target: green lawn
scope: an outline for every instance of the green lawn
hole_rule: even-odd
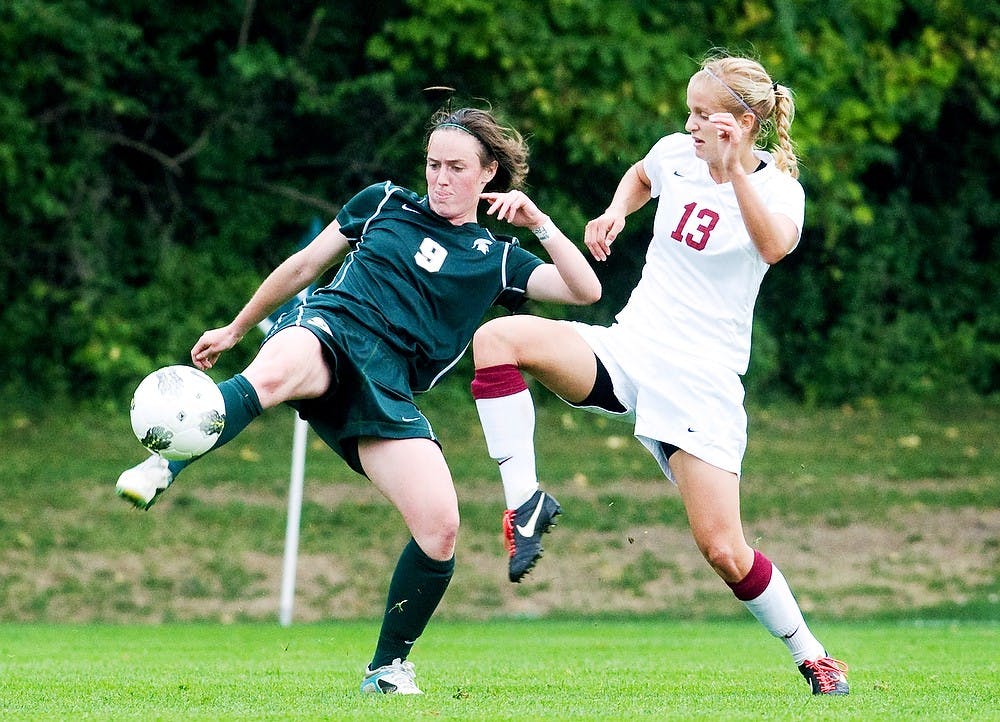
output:
[[[270,412],[229,445],[192,466],[154,509],[139,513],[113,497],[114,479],[143,455],[123,411],[48,407],[39,413],[8,400],[0,408],[0,622],[0,715],[5,719],[205,719],[720,720],[724,719],[1000,720],[1000,405],[997,398],[898,403],[869,400],[838,408],[808,409],[785,403],[752,408],[742,496],[748,539],[764,548],[785,573],[813,628],[832,654],[851,665],[849,698],[812,698],[781,645],[757,626],[697,555],[676,493],[622,426],[570,409],[539,394],[538,436],[540,478],[564,505],[564,518],[546,543],[546,556],[523,585],[507,584],[498,524],[501,496],[495,466],[486,456],[473,406],[455,384],[425,408],[439,432],[458,488],[463,520],[454,582],[413,656],[423,698],[363,698],[356,690],[371,653],[391,565],[407,537],[394,511],[366,482],[310,437],[294,626],[275,625],[293,419],[287,408]]]
[[[345,720],[804,720],[1000,720],[1000,627],[996,624],[826,624],[816,630],[851,667],[851,695],[837,698],[812,697],[780,643],[752,623],[688,623],[641,621],[543,621],[433,622],[412,655],[423,697],[362,697],[357,688],[376,633],[376,622],[306,625],[168,625],[146,626],[6,625],[0,646],[0,710],[4,719],[31,720],[235,720],[258,719]]]

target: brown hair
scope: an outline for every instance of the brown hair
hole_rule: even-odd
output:
[[[527,160],[529,152],[526,142],[517,130],[501,125],[491,112],[473,108],[463,108],[455,110],[448,108],[437,111],[432,117],[427,135],[427,141],[434,131],[442,127],[455,127],[467,132],[477,139],[481,145],[480,160],[484,166],[495,160],[499,167],[492,180],[486,185],[485,190],[503,192],[521,187],[527,175],[529,168]]]
[[[754,135],[755,141],[773,131],[776,138],[776,145],[770,149],[778,168],[798,178],[798,162],[789,130],[794,116],[795,109],[792,90],[773,81],[761,64],[753,59],[719,54],[710,56],[701,63],[702,70],[720,81],[728,91],[720,94],[723,106],[738,115],[748,109],[758,118]]]

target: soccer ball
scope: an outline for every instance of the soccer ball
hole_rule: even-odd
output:
[[[150,451],[170,460],[187,460],[203,454],[215,444],[225,424],[225,409],[223,396],[215,383],[208,375],[193,367],[174,365],[156,370],[142,380],[134,391],[130,409],[131,424],[136,437]]]

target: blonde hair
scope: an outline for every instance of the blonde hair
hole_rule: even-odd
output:
[[[795,108],[792,91],[787,87],[774,82],[760,63],[749,58],[719,54],[710,56],[701,63],[701,70],[721,83],[727,92],[720,87],[720,96],[723,107],[738,115],[748,110],[756,116],[755,142],[773,132],[776,140],[776,145],[770,149],[778,168],[798,178],[798,163],[790,133],[790,127],[794,117]]]

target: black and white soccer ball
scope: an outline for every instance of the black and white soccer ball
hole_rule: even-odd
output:
[[[181,365],[173,365],[156,370],[142,380],[134,392],[130,409],[131,424],[136,437],[150,451],[170,460],[186,460],[199,456],[209,450],[217,441],[225,424],[225,409],[223,397],[215,382],[205,373],[193,367]]]

